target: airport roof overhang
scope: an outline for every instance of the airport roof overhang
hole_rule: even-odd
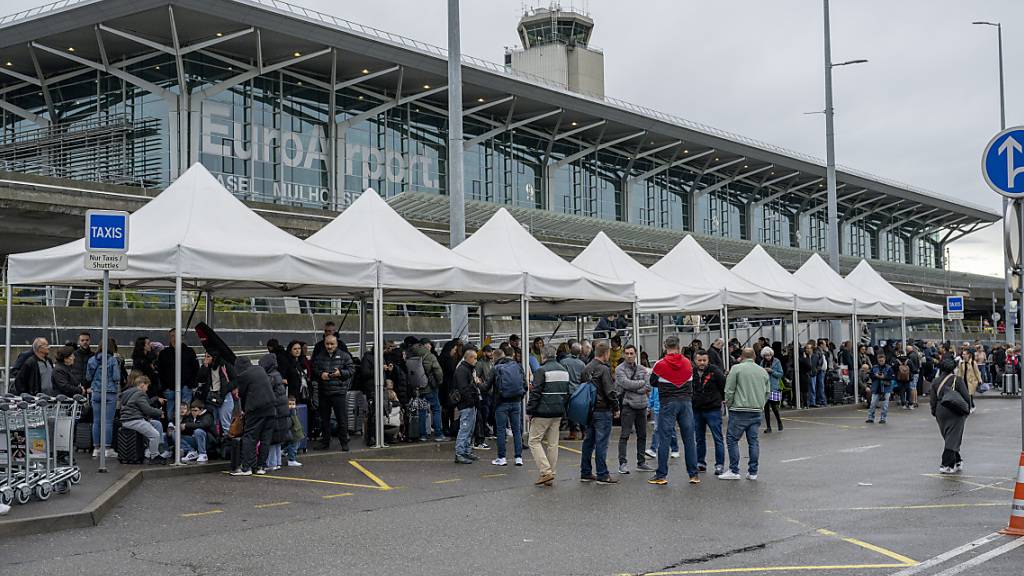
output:
[[[367,118],[391,105],[409,103],[447,114],[446,55],[444,49],[275,0],[69,0],[0,20],[0,96],[21,87],[46,84],[96,69],[124,77],[117,63],[170,54],[180,61],[183,54],[197,51],[251,73],[276,70],[321,87],[347,87],[384,104],[367,109]],[[688,192],[708,193],[728,187],[745,204],[772,204],[792,216],[825,212],[825,167],[819,159],[610,98],[578,94],[549,81],[470,57],[464,57],[464,117],[486,132],[467,132],[467,142],[477,142],[512,129],[531,133],[548,141],[573,143],[580,152],[554,161],[567,162],[604,149],[654,167],[630,178],[644,179],[683,166],[697,182]],[[999,220],[998,211],[944,199],[927,191],[842,167],[837,176],[840,219],[877,231],[899,230],[912,237],[936,233],[940,242],[952,241]],[[180,63],[179,75],[191,83],[197,82]],[[193,92],[215,86],[189,84]]]

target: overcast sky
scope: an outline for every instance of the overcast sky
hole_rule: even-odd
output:
[[[998,208],[1001,201],[983,182],[979,169],[981,149],[999,129],[997,47],[995,28],[970,25],[973,20],[1003,21],[1008,125],[1024,124],[1020,94],[1024,89],[1016,58],[1024,58],[1024,0],[831,0],[833,62],[866,58],[870,63],[834,70],[837,163],[932,190],[949,198]],[[618,0],[563,1],[589,11],[596,22],[592,45],[604,50],[606,94],[819,157],[824,157],[824,116],[803,114],[823,109],[822,0],[645,0],[637,3]],[[306,7],[438,45],[446,45],[446,0],[291,0]],[[518,43],[515,26],[524,6],[539,4],[517,0],[462,0],[463,52],[501,63],[504,47]],[[995,225],[951,246],[952,269],[990,274],[1002,274],[1001,226]],[[4,13],[40,5],[39,0],[6,0]]]

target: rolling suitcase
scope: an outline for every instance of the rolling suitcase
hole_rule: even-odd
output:
[[[847,383],[839,379],[832,382],[832,400],[833,404],[846,404],[846,393]]]
[[[148,444],[146,437],[133,430],[122,427],[117,432],[115,442],[119,462],[123,464],[142,464],[145,459],[145,451]]]
[[[1015,373],[1006,373],[1003,377],[1003,385],[1002,394],[1007,395],[1020,395],[1019,382]]]
[[[406,434],[407,440],[411,442],[419,440],[421,436],[420,432],[419,415],[418,410],[405,410],[408,415],[407,420],[407,425]]]
[[[365,407],[366,403],[364,394],[360,391],[351,390],[347,392],[347,417],[348,429],[350,434],[359,435],[363,434],[363,418],[366,413]]]
[[[241,438],[229,438],[225,443],[225,451],[227,452],[226,457],[231,461],[231,470],[239,470],[241,463],[241,449],[242,443]]]
[[[75,423],[74,436],[74,446],[75,450],[87,452],[91,451],[94,447],[92,440],[92,423],[79,421]]]

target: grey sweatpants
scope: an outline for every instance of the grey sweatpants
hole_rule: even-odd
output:
[[[140,419],[122,422],[122,426],[146,436],[148,443],[148,447],[146,453],[146,458],[155,458],[161,454],[160,446],[163,441],[164,437],[162,430],[162,424],[157,420],[149,420]]]

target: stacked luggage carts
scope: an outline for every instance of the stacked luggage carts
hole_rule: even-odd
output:
[[[49,499],[54,492],[61,494],[68,493],[73,485],[81,481],[81,471],[74,461],[74,427],[87,398],[80,395],[71,398],[61,395],[56,397],[6,394],[0,397],[0,500],[6,505],[16,502],[20,504],[28,503],[33,497],[41,501]]]

